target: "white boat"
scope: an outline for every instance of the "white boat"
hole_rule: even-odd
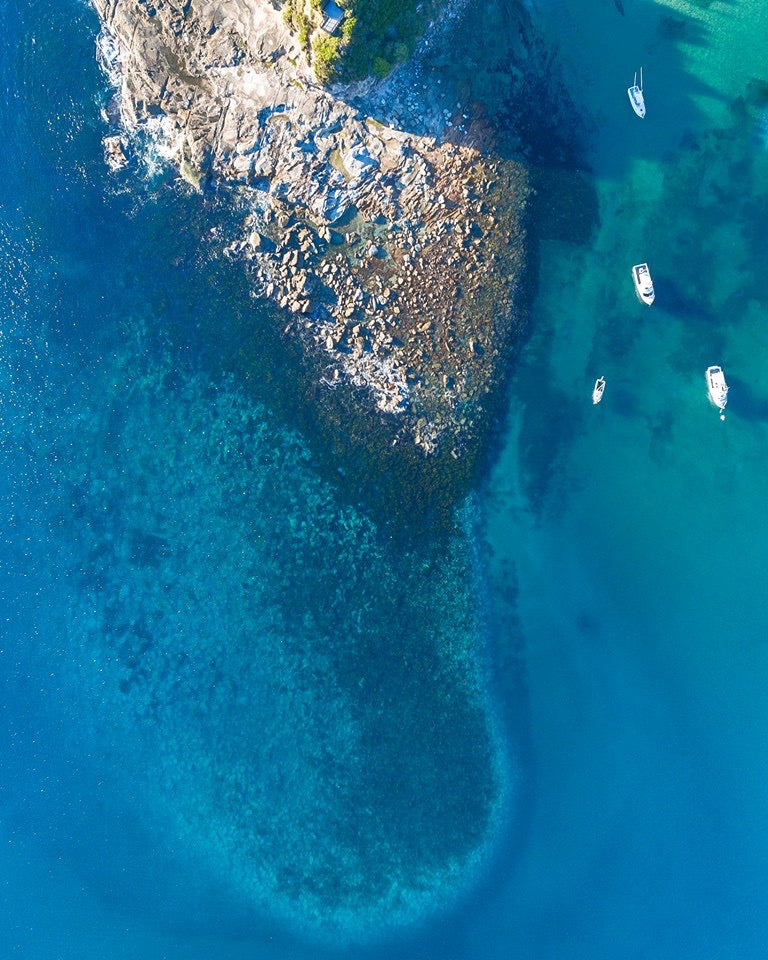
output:
[[[720,419],[725,420],[724,410],[727,403],[727,396],[729,388],[726,382],[723,370],[720,366],[709,366],[706,371],[706,376],[709,399],[721,412]]]
[[[601,377],[596,380],[592,394],[592,401],[596,406],[602,399],[605,386],[605,377]]]
[[[654,302],[655,294],[653,284],[648,265],[647,263],[642,263],[633,266],[632,271],[633,280],[638,298],[645,304],[650,305]]]
[[[628,93],[629,99],[635,114],[644,119],[646,111],[643,92],[642,67],[640,73],[640,86],[637,85],[637,74],[634,75],[633,85],[628,88]]]

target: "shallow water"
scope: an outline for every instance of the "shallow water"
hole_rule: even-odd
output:
[[[161,172],[110,178],[101,165],[99,108],[108,94],[93,60],[94,16],[80,4],[58,14],[31,0],[10,12],[1,58],[3,126],[16,151],[2,151],[2,494],[3,691],[0,898],[4,955],[28,958],[371,956],[413,958],[762,956],[768,932],[764,682],[768,666],[763,489],[768,407],[765,349],[768,196],[763,7],[717,4],[543,4],[535,8],[580,108],[580,172],[542,167],[552,206],[539,231],[541,277],[530,338],[516,369],[505,436],[488,489],[466,509],[451,549],[439,556],[416,547],[395,556],[364,505],[337,502],[289,396],[300,372],[270,333],[275,319],[249,297],[246,278],[219,254],[243,210],[227,195],[200,202]],[[725,424],[706,400],[704,368],[721,362],[732,387]],[[658,294],[650,311],[635,300],[628,268],[648,259]],[[632,116],[625,88],[643,64],[648,119]],[[397,928],[380,946],[333,945],[383,934],[382,903]],[[593,409],[589,392],[599,374],[607,379],[604,401]],[[254,367],[246,388],[238,378],[243,354]]]

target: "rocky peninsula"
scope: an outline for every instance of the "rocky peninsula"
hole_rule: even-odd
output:
[[[112,663],[115,712],[148,737],[147,795],[164,811],[172,797],[173,831],[193,853],[200,848],[240,895],[308,934],[335,943],[366,942],[445,909],[480,876],[516,801],[513,764],[496,722],[485,675],[486,611],[470,511],[454,509],[470,485],[525,316],[525,235],[531,191],[528,169],[476,81],[508,94],[516,79],[508,65],[526,54],[508,5],[447,0],[406,61],[385,77],[329,86],[317,80],[312,52],[323,26],[312,0],[93,0],[103,25],[99,54],[117,89],[104,154],[119,183],[134,176],[148,133],[187,182],[184,210],[208,203],[227,225],[221,231],[203,216],[200,245],[218,245],[193,268],[239,281],[210,322],[215,337],[236,309],[236,353],[223,335],[213,343],[217,369],[177,373],[173,351],[138,348],[120,361],[124,377],[111,388],[120,440],[98,416],[84,447],[108,453],[82,486],[114,495],[109,511],[100,496],[88,551],[92,564],[92,664]],[[187,301],[179,324],[191,325],[206,312],[207,279]],[[298,394],[297,407],[280,407],[287,390]],[[280,429],[298,410],[301,430]],[[492,60],[488,34],[501,38]]]
[[[181,176],[201,191],[215,180],[252,190],[257,202],[228,254],[244,261],[260,294],[281,308],[285,335],[301,342],[319,383],[347,391],[364,418],[374,410],[389,445],[445,460],[470,459],[483,432],[485,399],[504,379],[510,351],[524,324],[525,212],[530,188],[526,166],[492,151],[493,137],[482,104],[466,101],[422,68],[466,6],[454,0],[425,32],[412,60],[386,80],[327,87],[318,82],[307,52],[311,48],[279,5],[265,0],[93,0],[104,28],[100,55],[119,85],[115,111],[121,127],[105,140],[106,161],[116,170],[130,162],[132,134],[151,126],[161,137]],[[304,8],[315,31],[320,31],[318,9],[308,2]]]

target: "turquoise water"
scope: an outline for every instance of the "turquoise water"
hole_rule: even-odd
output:
[[[523,957],[758,957],[767,943],[766,733],[765,679],[768,671],[764,480],[768,390],[765,365],[768,311],[762,279],[768,266],[765,64],[760,62],[768,25],[763,5],[625,4],[625,17],[607,3],[598,11],[559,3],[544,9],[565,76],[589,119],[587,151],[599,208],[588,241],[571,242],[565,230],[543,239],[541,280],[533,334],[516,377],[506,445],[489,492],[488,534],[499,579],[516,581],[515,633],[524,637],[535,767],[533,815],[526,848],[505,884],[506,915],[488,909],[466,956],[481,956],[492,928]],[[704,369],[721,362],[732,387],[725,424],[706,400]],[[635,300],[627,267],[645,259],[652,267],[658,299],[650,311]],[[625,89],[642,63],[648,116],[641,122],[629,111]],[[600,374],[608,381],[602,405],[590,406],[590,386]]]
[[[379,524],[365,497],[342,495],[297,394],[303,371],[273,331],[276,318],[249,296],[246,277],[220,254],[242,214],[242,200],[222,193],[201,201],[160,170],[110,178],[100,161],[101,107],[109,94],[93,61],[94,15],[69,1],[59,11],[30,0],[9,10],[0,61],[7,149],[2,154],[1,494],[5,521],[0,553],[5,631],[1,646],[0,939],[4,955],[25,958],[330,957],[467,958],[762,957],[768,937],[766,630],[763,472],[768,431],[768,381],[764,374],[768,232],[766,14],[760,4],[635,4],[590,6],[540,2],[532,11],[557,53],[556,66],[578,105],[579,164],[553,169],[542,154],[538,179],[552,191],[538,234],[540,270],[531,335],[514,372],[505,427],[489,483],[461,512],[449,543],[425,544]],[[732,387],[725,424],[707,402],[703,369],[721,362]],[[648,259],[658,294],[650,311],[634,298],[628,267]],[[649,117],[641,123],[630,111],[625,88],[642,63]],[[608,381],[603,404],[591,407],[590,386],[600,374]]]

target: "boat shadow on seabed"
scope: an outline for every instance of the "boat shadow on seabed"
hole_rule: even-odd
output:
[[[752,421],[768,421],[768,396],[758,395],[749,383],[729,374],[728,378],[729,390],[729,398],[728,414],[734,412],[731,408],[731,401],[735,399],[735,407],[740,418]]]

